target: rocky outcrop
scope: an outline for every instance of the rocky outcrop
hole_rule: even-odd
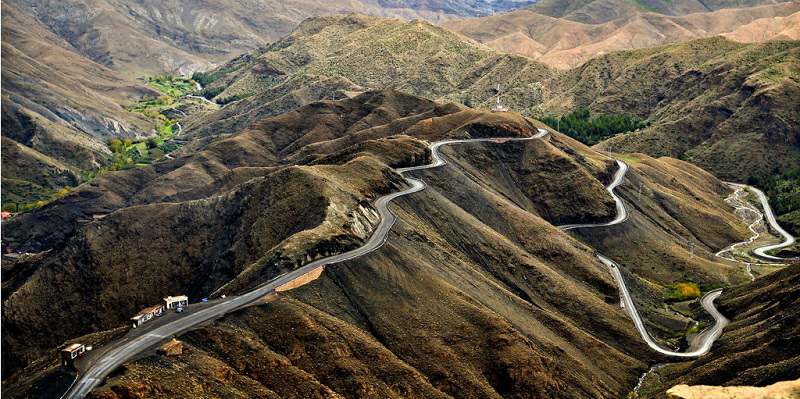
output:
[[[757,387],[735,386],[728,387],[706,386],[701,385],[697,386],[679,385],[669,389],[667,392],[667,399],[794,399],[800,397],[800,380],[779,382],[765,387]]]

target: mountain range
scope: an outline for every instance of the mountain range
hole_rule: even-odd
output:
[[[274,380],[274,372],[231,363],[226,373],[240,383],[203,379],[219,395],[253,395],[266,390],[279,394],[385,392],[388,396],[471,395],[505,396],[520,392],[546,392],[561,386],[566,397],[625,395],[645,365],[639,359],[654,359],[615,308],[615,287],[588,247],[551,224],[607,219],[614,210],[603,189],[615,164],[606,156],[555,132],[549,139],[520,145],[493,144],[446,151],[455,167],[423,174],[430,190],[397,204],[400,218],[385,246],[375,254],[333,266],[321,281],[292,297],[289,309],[280,304],[257,307],[189,337],[196,358],[184,358],[197,373],[173,381],[161,374],[165,369],[145,361],[110,385],[106,398],[142,395],[190,396],[204,374],[233,360],[211,344],[250,347],[263,355],[252,362],[274,365],[294,376]],[[513,114],[495,114],[384,90],[336,101],[316,102],[282,115],[261,119],[240,133],[209,143],[194,153],[148,167],[111,172],[38,211],[16,217],[6,227],[5,246],[47,255],[28,255],[11,262],[4,272],[4,347],[4,364],[12,371],[9,392],[31,393],[25,387],[46,385],[54,376],[47,349],[71,337],[117,327],[139,308],[158,300],[163,292],[185,292],[193,297],[242,291],[310,259],[345,250],[363,241],[376,222],[370,199],[405,184],[390,168],[426,161],[422,139],[531,134],[540,124]],[[723,185],[711,175],[680,161],[644,159],[630,173],[653,193],[640,205],[649,211],[632,214],[624,234],[640,236],[659,230],[658,240],[675,243],[666,247],[606,241],[606,253],[618,252],[625,265],[686,263],[685,270],[669,272],[632,268],[640,298],[658,297],[659,288],[685,276],[714,285],[745,281],[743,269],[712,260],[715,248],[746,237],[745,227],[722,201]],[[371,349],[348,354],[345,368],[315,368],[330,362],[323,358],[271,363],[276,343],[291,343],[278,335],[268,339],[257,326],[291,326],[303,319],[323,328],[287,348],[314,344],[316,339]],[[664,338],[688,323],[645,299],[641,305]],[[689,236],[709,237],[696,243],[695,257],[679,244]],[[155,381],[149,389],[127,384],[129,378]],[[59,291],[59,309],[42,306]],[[96,311],[79,318],[69,317],[88,305]],[[463,365],[458,369],[441,369],[446,359]],[[607,365],[587,360],[593,350]],[[362,375],[351,383],[340,373]],[[365,354],[383,360],[366,364]],[[477,345],[487,350],[479,355],[470,350]],[[593,238],[617,236],[613,230]],[[84,340],[104,340],[103,336],[85,336]]]
[[[650,47],[719,35],[734,41],[746,43],[780,39],[785,40],[800,40],[800,3],[787,2],[746,8],[731,8],[714,11],[674,15],[642,10],[603,22],[575,20],[563,17],[555,17],[537,12],[538,8],[521,9],[490,17],[447,21],[442,25],[498,50],[524,55],[559,69],[573,68],[593,58],[617,51]]]
[[[130,342],[154,330],[130,328],[131,315],[169,295],[186,294],[192,303],[184,315],[171,313],[152,323],[196,315],[310,263],[363,246],[381,224],[376,199],[423,181],[425,190],[397,198],[388,207],[397,218],[381,247],[365,255],[326,265],[297,289],[283,289],[175,335],[166,345],[132,356],[87,395],[92,398],[187,397],[466,397],[663,398],[673,385],[768,385],[797,377],[797,265],[763,264],[741,249],[725,259],[719,251],[737,242],[769,242],[770,228],[752,221],[753,211],[744,210],[729,181],[758,185],[768,193],[781,223],[790,231],[800,230],[800,74],[797,2],[662,0],[297,1],[3,0],[2,191],[4,215],[2,241],[2,393],[13,398],[61,397],[76,377],[59,359],[58,350],[76,341],[94,347],[83,361],[96,363],[114,343]],[[711,320],[696,299],[724,286],[716,306],[731,322],[707,355],[679,362],[648,347],[633,324],[616,280],[599,255],[616,261],[645,327],[657,344],[675,351],[694,350]],[[400,173],[437,160],[431,142],[494,137],[492,141],[455,143],[441,147],[446,166]],[[617,194],[626,207],[624,223],[565,231],[560,225],[605,222],[618,215]],[[604,130],[592,147],[575,128]],[[606,125],[621,118],[637,122],[608,134]],[[611,196],[608,186],[621,170],[626,172]]]

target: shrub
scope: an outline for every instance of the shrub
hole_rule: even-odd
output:
[[[202,86],[207,86],[215,81],[219,78],[219,74],[202,72],[194,72],[192,76],[192,80],[196,81]]]
[[[698,298],[701,292],[699,287],[696,283],[690,282],[677,282],[672,284],[668,287],[666,300],[669,302],[679,302]]]

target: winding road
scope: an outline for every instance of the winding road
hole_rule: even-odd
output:
[[[623,202],[615,193],[614,189],[620,185],[624,180],[625,175],[628,170],[628,165],[622,161],[617,160],[618,170],[617,170],[611,183],[606,188],[606,189],[615,201],[616,211],[616,216],[611,222],[592,224],[572,224],[557,226],[562,230],[566,231],[574,229],[584,228],[605,227],[619,224],[627,220],[628,214]]]
[[[716,339],[721,335],[724,328],[729,322],[714,306],[714,300],[721,295],[722,289],[710,291],[701,298],[700,304],[715,320],[715,325],[702,333],[700,344],[695,350],[684,352],[677,352],[662,347],[656,343],[647,331],[628,290],[618,264],[603,255],[597,254],[599,260],[609,268],[619,287],[621,302],[634,323],[644,341],[654,350],[665,355],[684,358],[701,356],[707,353]],[[762,214],[743,201],[741,193],[744,189],[748,189],[756,195],[761,203],[767,220],[771,227],[783,237],[784,241],[780,243],[757,248],[752,252],[763,258],[780,261],[791,260],[766,254],[767,251],[783,248],[791,245],[795,242],[795,238],[779,226],[766,196],[762,191],[750,186],[733,183],[728,183],[737,190],[734,194],[734,200],[742,202],[739,207]],[[607,190],[615,201],[617,212],[616,217],[611,221],[606,223],[584,224],[573,224],[558,226],[565,231],[581,228],[592,228],[616,225],[627,220],[628,214],[623,201],[614,191],[623,181],[628,168],[624,162],[617,160],[618,169],[612,182],[607,186]],[[751,243],[758,237],[758,233],[754,230],[754,226],[759,220],[748,226],[755,235],[746,241],[734,244],[716,253],[718,257],[736,261],[722,255],[740,245]]]
[[[326,265],[342,262],[367,254],[381,247],[397,217],[388,208],[389,203],[396,198],[418,192],[425,189],[426,185],[422,180],[404,176],[410,187],[404,190],[380,197],[373,203],[380,216],[380,221],[367,242],[360,247],[344,253],[316,260],[290,272],[277,277],[242,295],[229,297],[215,304],[198,311],[189,313],[182,317],[129,340],[122,340],[110,345],[102,356],[74,381],[62,398],[67,399],[83,398],[109,374],[123,363],[148,350],[154,348],[162,342],[174,336],[187,331],[201,324],[219,317],[246,306],[275,291],[275,289]],[[487,138],[438,141],[430,144],[432,163],[425,165],[395,169],[397,173],[403,174],[408,172],[439,167],[448,163],[438,150],[443,146],[462,143],[522,141],[545,138],[549,132],[544,129],[538,129],[538,133],[532,137],[512,138]]]
[[[710,349],[716,339],[721,335],[724,328],[729,322],[716,308],[713,302],[722,293],[722,289],[720,289],[709,292],[701,298],[701,306],[715,319],[715,324],[710,329],[703,332],[703,338],[699,347],[693,351],[683,352],[678,352],[666,349],[657,344],[648,333],[631,297],[618,266],[615,262],[599,254],[598,257],[610,270],[620,288],[620,294],[626,310],[633,321],[640,334],[649,347],[656,351],[665,355],[676,357],[697,357],[706,354]]]
[[[747,186],[748,189],[756,195],[764,210],[764,215],[769,225],[785,240],[780,243],[756,248],[753,252],[754,254],[763,258],[775,261],[793,260],[799,258],[783,258],[767,254],[768,251],[785,248],[795,243],[795,238],[787,232],[779,225],[766,195],[760,190],[751,186]]]
[[[201,324],[219,317],[251,304],[269,294],[274,293],[276,288],[293,281],[319,268],[352,259],[369,253],[381,247],[397,218],[388,207],[389,203],[396,198],[425,190],[426,184],[420,179],[404,176],[410,186],[404,190],[379,197],[373,204],[380,216],[380,222],[366,243],[360,247],[344,253],[316,260],[271,280],[242,295],[229,297],[214,304],[158,327],[137,337],[118,341],[104,348],[106,352],[82,374],[76,380],[62,397],[67,399],[82,398],[101,382],[106,376],[123,363],[158,345],[165,340],[194,328]],[[701,345],[691,352],[676,352],[660,347],[648,333],[631,297],[618,265],[608,258],[598,254],[599,260],[608,267],[619,287],[622,303],[644,340],[652,349],[666,355],[678,357],[696,357],[707,353],[715,340],[719,337],[728,321],[714,306],[713,302],[721,294],[721,290],[710,291],[701,300],[701,305],[716,321],[714,326],[705,332]],[[399,174],[444,166],[447,162],[440,152],[441,146],[465,143],[521,141],[547,138],[548,130],[538,128],[538,133],[532,137],[514,138],[487,138],[438,141],[430,144],[432,162],[426,165],[394,169]],[[558,227],[564,231],[582,228],[592,228],[616,225],[627,220],[628,214],[623,201],[614,191],[623,181],[628,169],[627,163],[617,160],[618,169],[612,181],[606,188],[615,202],[617,214],[611,222],[591,224],[572,224]],[[778,226],[777,231],[781,232],[785,239],[783,243],[766,247],[765,251],[790,245],[795,240]],[[767,216],[773,227],[778,225],[773,216]],[[765,210],[772,215],[764,199]]]
[[[679,352],[661,347],[647,331],[643,322],[636,308],[620,270],[619,265],[612,260],[598,253],[597,258],[608,267],[618,286],[623,306],[645,342],[654,350],[665,355],[676,357],[697,357],[707,353],[716,339],[721,335],[722,331],[729,321],[715,308],[713,302],[721,293],[722,289],[709,292],[701,298],[701,305],[715,320],[715,325],[709,330],[705,331],[700,346],[695,350],[687,352]],[[628,213],[623,201],[614,191],[624,180],[629,167],[623,161],[617,160],[618,169],[612,181],[606,188],[615,202],[617,213],[616,217],[610,222],[589,224],[572,224],[557,226],[562,230],[566,231],[581,228],[593,228],[610,226],[622,223],[628,219]]]

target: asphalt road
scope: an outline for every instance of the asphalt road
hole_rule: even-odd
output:
[[[187,98],[191,98],[200,100],[206,102],[215,106],[215,107],[219,107],[219,104],[204,97],[195,95],[186,95]]]
[[[715,307],[713,303],[716,298],[722,293],[721,289],[715,290],[708,293],[701,298],[701,305],[715,320],[714,326],[709,329],[704,331],[700,346],[696,350],[685,352],[678,352],[666,349],[657,344],[648,333],[626,286],[618,265],[613,261],[599,254],[598,257],[610,270],[620,288],[620,295],[626,311],[630,316],[643,339],[649,347],[656,351],[665,355],[676,357],[696,357],[701,356],[707,353],[716,339],[720,336],[724,328],[729,322]]]
[[[618,169],[615,173],[613,180],[606,188],[614,200],[616,207],[616,215],[614,219],[606,223],[584,224],[572,224],[557,226],[562,230],[566,231],[574,229],[585,228],[605,227],[615,225],[623,222],[628,219],[628,214],[623,202],[613,190],[622,183],[628,170],[628,165],[622,161],[617,160]]]
[[[789,260],[791,259],[774,256],[766,253],[770,251],[787,247],[795,243],[795,238],[787,232],[779,225],[766,196],[761,190],[751,186],[747,186],[748,189],[756,195],[764,210],[764,215],[767,221],[774,231],[776,231],[784,240],[780,243],[761,247],[754,250],[753,253],[758,256],[768,260],[779,261]],[[791,258],[792,260],[799,258]]]
[[[643,339],[652,349],[665,355],[677,357],[695,357],[703,355],[709,351],[713,343],[721,334],[723,329],[729,322],[714,306],[713,301],[721,294],[722,290],[711,291],[701,298],[701,305],[715,320],[715,325],[709,329],[704,331],[698,349],[686,352],[678,352],[663,348],[655,342],[646,329],[644,323],[637,310],[617,264],[605,256],[598,254],[598,259],[607,266],[618,284],[622,305],[632,320]],[[617,213],[616,217],[610,222],[589,224],[574,224],[559,226],[563,231],[581,228],[587,228],[606,227],[622,223],[627,220],[628,214],[623,201],[614,191],[624,180],[629,167],[624,162],[617,160],[618,169],[612,182],[607,186],[607,190],[615,201]]]
[[[724,200],[739,211],[751,212],[756,216],[748,226],[749,231],[754,234],[748,240],[732,244],[714,254],[715,256],[730,261],[738,263],[744,263],[746,271],[751,279],[754,280],[756,276],[752,275],[751,262],[743,262],[731,256],[733,250],[739,246],[752,244],[755,240],[759,238],[761,234],[756,229],[763,219],[763,214],[751,205],[745,200],[746,194],[746,186],[732,183],[727,183],[735,189],[734,193]],[[746,216],[742,215],[743,220],[747,220]]]
[[[404,190],[379,197],[374,204],[380,215],[380,222],[367,242],[362,246],[353,250],[314,261],[295,270],[280,276],[242,295],[229,297],[214,305],[195,312],[191,312],[178,319],[130,340],[113,344],[111,349],[106,348],[106,353],[79,376],[62,397],[67,399],[82,398],[101,382],[107,375],[126,361],[158,345],[169,338],[187,331],[203,323],[222,316],[245,306],[273,292],[278,287],[325,265],[346,261],[369,253],[380,247],[385,241],[396,218],[387,205],[396,198],[423,190],[426,186],[424,182],[415,178],[405,177],[410,187]],[[536,135],[523,138],[491,138],[438,141],[430,145],[433,162],[426,165],[395,169],[398,174],[443,166],[447,163],[439,151],[442,146],[463,143],[521,141],[545,138],[548,134],[548,130],[540,129]]]

